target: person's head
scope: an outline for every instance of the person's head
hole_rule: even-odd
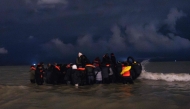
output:
[[[98,57],[96,57],[95,60],[98,61],[101,59]]]
[[[124,66],[128,66],[130,64],[128,62],[124,62]]]
[[[41,65],[37,65],[37,68],[42,69],[42,66]]]
[[[72,69],[77,69],[77,67],[74,63],[74,65],[72,65]]]
[[[85,61],[85,64],[92,64],[87,58]]]
[[[80,51],[78,54],[78,58],[79,57],[83,55]]]

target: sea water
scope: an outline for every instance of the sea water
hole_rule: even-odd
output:
[[[133,85],[113,84],[109,84],[105,85],[103,84],[88,86],[79,86],[77,89],[75,86],[59,85],[50,85],[46,84],[39,86],[35,84],[31,84],[29,80],[29,70],[30,66],[0,66],[0,109],[82,109],[80,108],[87,109],[144,109],[190,109],[190,66],[190,62],[154,62],[142,61],[143,71],[139,78],[135,81]]]

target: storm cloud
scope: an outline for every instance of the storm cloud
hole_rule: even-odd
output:
[[[71,53],[83,50],[81,48],[85,49],[84,53],[85,52],[89,51],[93,54],[98,52],[100,53],[104,53],[109,51],[120,52],[126,52],[124,51],[133,52],[165,52],[163,51],[172,52],[177,51],[183,49],[189,49],[190,47],[190,41],[171,32],[166,35],[164,35],[159,32],[158,31],[160,27],[160,23],[166,23],[162,25],[168,25],[169,29],[173,30],[174,31],[175,25],[177,21],[181,17],[185,17],[184,13],[172,8],[170,12],[166,17],[166,19],[160,22],[156,22],[154,21],[147,24],[137,25],[126,25],[126,27],[123,33],[121,32],[121,28],[117,25],[111,26],[110,30],[112,33],[108,39],[104,39],[100,37],[100,38],[95,41],[93,39],[93,34],[89,35],[90,34],[83,36],[84,37],[79,36],[75,44],[66,44],[62,41],[59,39],[53,39],[49,42],[49,46],[53,47],[56,49],[58,49],[63,52],[67,51]],[[67,49],[70,48],[72,49]]]
[[[10,0],[14,2],[0,2],[1,9],[0,18],[1,22],[0,31],[2,39],[0,45],[9,50],[9,54],[7,58],[14,56],[15,53],[20,53],[17,49],[24,51],[24,56],[27,56],[26,60],[31,57],[35,60],[36,55],[40,61],[40,59],[44,60],[58,59],[70,59],[71,62],[77,55],[79,51],[93,59],[97,56],[103,56],[104,54],[113,52],[119,58],[125,58],[130,55],[136,58],[140,58],[161,57],[170,58],[172,53],[173,58],[182,57],[186,57],[190,56],[190,44],[189,29],[181,24],[190,25],[189,16],[190,13],[188,4],[190,3],[189,1],[183,1],[171,0],[163,2],[156,0],[153,2],[150,0],[137,0],[133,1],[119,0],[120,1],[112,0],[107,1],[95,0],[97,1],[77,0],[24,0],[18,1]],[[30,51],[32,48],[37,48],[34,50]]]

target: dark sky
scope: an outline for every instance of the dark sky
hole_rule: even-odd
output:
[[[94,59],[97,55],[101,58],[106,53],[114,53],[118,60],[123,60],[132,55],[136,59],[147,59],[152,58],[165,59],[190,60],[190,13],[189,0],[167,0],[163,1],[159,0],[0,0],[0,65],[9,64],[29,64],[36,63],[41,61],[46,62],[59,62],[61,63],[74,62],[76,57],[78,56],[78,52],[81,52],[91,59]]]

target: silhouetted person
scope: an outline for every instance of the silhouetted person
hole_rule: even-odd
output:
[[[102,67],[102,80],[103,84],[108,84],[109,82],[109,64],[103,63],[102,63],[101,67],[102,65],[101,69]]]
[[[130,70],[131,70],[131,66],[129,66],[129,63],[125,62],[123,68],[122,66],[122,70],[120,74],[122,75],[122,80],[123,84],[127,84],[128,83],[133,84],[133,81]]]
[[[78,70],[77,71],[77,66],[76,65],[72,65],[72,79],[73,83],[72,81],[73,85],[75,85],[77,88],[79,86],[80,80],[80,74]]]
[[[109,56],[107,52],[103,57],[102,59],[102,63],[104,63],[109,64],[110,62],[111,61]]]
[[[60,70],[60,66],[56,63],[55,62],[52,74],[53,84],[58,84],[60,82],[58,81]]]
[[[94,72],[95,66],[91,65],[93,64],[88,63],[87,65],[86,63],[85,70],[87,75],[88,81],[88,83],[89,85],[94,84],[95,80],[95,70]]]
[[[98,57],[96,57],[93,62],[95,64],[99,66],[100,66],[101,62],[100,58]]]
[[[34,65],[33,64],[30,68],[30,72],[29,70],[30,74],[30,81],[31,83],[35,83],[35,71],[36,69]]]
[[[86,64],[90,62],[86,56],[87,55],[85,55],[80,52],[79,51],[78,56],[76,59],[76,63],[77,67],[83,67],[84,68]]]
[[[111,54],[111,61],[115,67],[116,64],[116,59],[114,54],[112,52]]]
[[[43,69],[41,65],[37,65],[37,67],[35,71],[35,78],[36,82],[38,85],[42,85],[44,81],[43,77],[43,73],[44,73]]]
[[[66,69],[66,73],[64,79],[67,85],[73,84],[72,81],[72,76],[71,78],[72,72],[72,65],[74,64],[67,64]]]

